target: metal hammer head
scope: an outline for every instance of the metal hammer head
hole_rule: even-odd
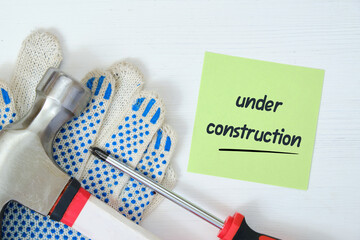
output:
[[[0,209],[9,201],[13,200],[17,201],[33,210],[42,214],[47,215],[64,188],[67,184],[70,178],[67,174],[62,171],[52,159],[52,143],[56,133],[63,124],[82,111],[89,99],[91,94],[87,88],[66,74],[56,69],[50,68],[46,73],[38,85],[36,90],[37,94],[36,99],[32,108],[23,118],[9,125],[0,132]]]

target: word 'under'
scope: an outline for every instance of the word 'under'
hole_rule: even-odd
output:
[[[250,107],[249,108],[263,111],[263,110],[267,111],[271,111],[276,112],[277,108],[281,105],[283,105],[283,102],[268,100],[267,99],[267,95],[266,95],[262,98],[258,99],[250,97],[244,97],[238,96],[237,100],[236,101],[236,105],[237,107],[246,108]]]

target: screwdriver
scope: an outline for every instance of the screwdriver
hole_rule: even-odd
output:
[[[224,222],[216,217],[190,202],[186,200],[177,194],[167,189],[151,179],[134,170],[108,153],[97,147],[90,147],[91,153],[100,159],[107,162],[111,165],[152,189],[161,195],[194,214],[216,227],[220,229],[217,237],[222,240],[280,240],[254,231],[248,226],[243,215],[237,212],[233,216],[229,216]]]

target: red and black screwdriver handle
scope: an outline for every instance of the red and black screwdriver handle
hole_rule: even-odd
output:
[[[279,239],[271,237],[267,235],[261,234],[251,229],[247,224],[243,215],[239,213],[235,213],[234,215],[227,218],[222,229],[220,231],[218,235],[219,239],[224,240],[279,240]]]

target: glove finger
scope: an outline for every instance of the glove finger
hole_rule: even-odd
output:
[[[105,117],[102,129],[98,136],[100,139],[104,138],[113,132],[113,126],[115,126],[123,115],[133,96],[137,94],[142,88],[144,83],[144,79],[142,74],[137,67],[129,63],[125,62],[120,62],[111,66],[108,70],[112,73],[113,77],[116,81],[116,84],[113,99],[114,104],[111,105],[107,111],[106,117]]]
[[[77,117],[65,124],[57,134],[53,146],[53,158],[68,174],[78,179],[79,179],[90,155],[88,149],[93,143],[100,128],[108,106],[110,105],[112,99],[113,87],[115,84],[110,72],[97,70],[94,70],[87,75],[82,81],[92,92],[92,97],[86,108],[79,117]]]
[[[1,130],[7,125],[11,123],[15,120],[16,116],[16,115],[13,98],[12,97],[13,95],[10,90],[6,83],[0,81],[0,130]]]
[[[12,87],[16,102],[17,112],[21,118],[31,108],[34,101],[36,93],[35,90],[38,83],[49,67],[57,67],[61,64],[62,57],[60,45],[56,37],[50,33],[37,31],[31,34],[23,41],[21,49],[19,53],[15,69],[14,74],[11,80],[11,87]]]
[[[44,216],[16,202],[12,201],[11,200],[4,210],[2,221],[2,231],[1,235],[3,240],[12,239],[46,239],[51,240],[66,239],[89,240],[85,236],[62,223],[51,220],[48,216]]]
[[[139,162],[142,155],[153,136],[162,124],[164,117],[164,108],[162,102],[156,94],[142,91],[136,96],[116,125],[112,126],[113,131],[109,132],[108,136],[104,136],[96,139],[95,145],[101,148],[106,148],[108,152],[114,154],[116,158],[121,157],[124,162],[133,167]],[[97,159],[93,160],[89,160],[84,174],[81,178],[82,182],[89,191],[99,198],[108,203],[116,209],[119,203],[118,197],[122,188],[129,179],[122,172]],[[118,104],[113,101],[113,106]]]
[[[176,175],[174,170],[171,165],[169,165],[166,170],[164,177],[161,182],[161,185],[167,189],[171,190],[172,189],[173,189],[176,183]],[[164,198],[164,197],[159,194],[155,194],[155,195],[148,206],[145,209],[142,215],[143,215],[142,219],[146,218],[161,202]]]
[[[163,179],[175,146],[175,132],[167,125],[165,125],[159,129],[144,153],[136,168],[136,170],[155,181],[160,183]],[[119,199],[121,200],[118,210],[126,217],[138,223],[142,220],[143,214],[147,207],[155,196],[155,192],[132,178],[130,178],[120,195]]]

